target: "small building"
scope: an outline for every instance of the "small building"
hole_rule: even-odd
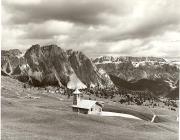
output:
[[[80,99],[80,95],[81,93],[77,88],[73,93],[73,103],[72,108],[74,113],[75,112],[86,114],[98,114],[102,112],[103,102],[100,102],[92,100],[84,100]]]

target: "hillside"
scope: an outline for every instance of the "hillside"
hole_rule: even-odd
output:
[[[126,89],[136,91],[149,91],[153,93],[154,95],[158,97],[159,96],[164,96],[168,95],[171,91],[171,88],[170,88],[168,83],[163,81],[164,80],[158,79],[156,80],[142,79],[135,82],[129,82],[119,78],[119,77],[112,75],[110,75],[111,79],[118,88],[122,89]]]
[[[179,80],[176,84],[176,88],[173,89],[166,97],[170,98],[171,99],[175,99],[173,100],[178,99],[179,99]]]
[[[1,136],[2,140],[8,140],[15,139],[13,140],[37,139],[42,140],[47,139],[60,140],[58,139],[67,140],[73,139],[76,140],[101,140],[116,140],[120,139],[127,140],[138,139],[149,140],[149,138],[156,140],[178,140],[178,123],[176,119],[177,112],[169,110],[163,109],[153,109],[156,114],[161,116],[162,121],[158,123],[152,123],[149,121],[137,120],[119,117],[106,117],[90,115],[86,115],[73,113],[70,106],[72,103],[72,97],[68,98],[60,93],[47,92],[44,88],[32,87],[28,87],[24,88],[23,83],[9,77],[3,76],[1,78],[1,119]],[[113,102],[109,102],[105,104],[105,110],[116,110],[116,112],[126,112],[130,113],[133,109],[133,113],[137,113],[142,116],[143,114],[147,114],[152,115],[146,108],[135,106],[127,106],[111,103]]]

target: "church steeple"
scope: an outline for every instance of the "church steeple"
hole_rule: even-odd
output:
[[[77,88],[73,93],[73,105],[78,105],[80,101],[80,93],[81,93]]]

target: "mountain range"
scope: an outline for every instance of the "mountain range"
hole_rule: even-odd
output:
[[[33,45],[24,53],[17,49],[9,50],[10,51],[4,50],[1,51],[1,74],[5,76],[10,76],[18,79],[23,82],[27,82],[35,86],[46,86],[51,85],[67,87],[72,88],[81,87],[79,88],[92,87],[96,87],[105,88],[112,87],[117,86],[115,87],[131,90],[149,90],[159,96],[161,95],[173,98],[176,98],[179,93],[179,70],[178,65],[169,62],[162,58],[154,57],[126,57],[122,56],[118,57],[114,57],[104,56],[93,59],[88,58],[86,55],[81,52],[77,51],[69,50],[64,50],[57,45],[53,45],[41,46],[37,44]]]
[[[157,96],[164,96],[169,97],[175,99],[175,98],[179,98],[179,65],[177,64],[172,63],[163,58],[153,57],[138,57],[122,56],[118,57],[106,56],[102,56],[92,60],[98,69],[100,68],[104,70],[109,74],[111,79],[116,86],[117,87],[121,89],[124,89],[136,91],[145,91],[147,90],[153,93]]]

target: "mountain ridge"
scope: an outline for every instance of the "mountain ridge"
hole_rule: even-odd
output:
[[[24,53],[23,53],[16,49],[14,50],[6,51],[2,50],[1,53],[2,53],[1,60],[2,62],[1,67],[1,71],[2,75],[13,76],[21,81],[30,83],[36,86],[44,86],[53,85],[67,87],[76,88],[77,85],[83,88],[88,87],[92,87],[107,88],[115,86],[119,87],[119,82],[118,84],[112,80],[111,75],[115,76],[117,78],[121,79],[121,88],[124,88],[122,84],[126,84],[130,86],[125,88],[130,88],[132,83],[139,87],[139,81],[145,80],[149,84],[154,86],[160,91],[153,91],[153,87],[149,88],[149,86],[147,83],[143,88],[143,90],[148,88],[154,92],[158,92],[154,94],[161,95],[175,98],[179,89],[176,83],[179,81],[179,69],[176,65],[167,63],[165,59],[156,57],[132,57],[128,56],[126,57],[122,56],[118,57],[99,57],[94,59],[90,59],[83,53],[79,51],[65,50],[56,45],[41,46],[37,44],[32,46]],[[164,92],[158,87],[158,83],[164,85],[164,91],[165,93],[157,93],[160,92]],[[135,90],[140,90],[138,89],[132,89]],[[171,96],[170,93],[174,94]]]
[[[37,44],[31,47],[27,50],[23,56],[19,57],[19,54],[16,55],[12,53],[13,56],[12,61],[13,63],[14,59],[18,62],[12,69],[10,63],[11,57],[7,57],[6,55],[3,51],[1,59],[5,59],[4,63],[1,66],[3,73],[5,73],[9,75],[23,75],[28,77],[30,82],[37,86],[44,85],[54,85],[65,86],[65,88],[70,80],[71,80],[73,72],[75,75],[72,77],[80,80],[75,80],[81,82],[87,86],[87,87],[94,86],[102,86],[107,83],[110,87],[113,83],[110,81],[110,78],[101,76],[96,67],[91,61],[88,57],[86,57],[82,52],[74,51],[66,51],[60,48],[59,46],[55,45],[41,46]],[[6,71],[11,68],[11,73]],[[23,63],[19,61],[22,59]],[[7,52],[10,53],[12,52]]]

